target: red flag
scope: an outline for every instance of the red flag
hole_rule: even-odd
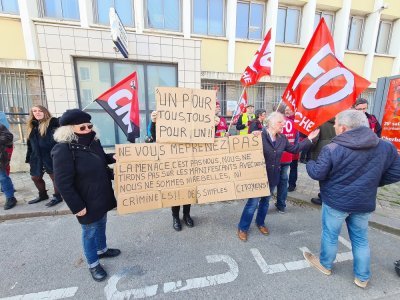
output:
[[[134,142],[136,138],[140,137],[139,114],[138,89],[137,74],[134,72],[119,82],[101,95],[95,100],[114,120],[126,135],[130,142]]]
[[[271,28],[266,35],[263,42],[260,47],[255,54],[252,61],[249,65],[245,70],[241,77],[240,81],[245,87],[253,85],[257,83],[261,77],[271,74],[271,63],[272,65],[271,56],[271,48],[270,44],[271,40]]]
[[[323,18],[322,18],[313,35],[282,97],[283,101],[295,112],[295,128],[307,135],[312,131],[333,117],[338,113],[351,107],[355,102],[358,95],[369,86],[370,82],[345,67],[342,62],[337,59],[334,52],[334,42],[329,30]]]
[[[236,124],[241,114],[245,113],[246,111],[246,107],[248,103],[247,93],[245,89],[240,100],[238,104],[234,113],[233,112],[232,123],[235,124]]]

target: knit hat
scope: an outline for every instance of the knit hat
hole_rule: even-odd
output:
[[[79,109],[69,109],[60,117],[59,122],[61,126],[70,125],[76,125],[85,123],[89,123],[91,119],[91,116],[87,113]]]

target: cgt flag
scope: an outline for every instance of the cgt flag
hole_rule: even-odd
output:
[[[246,107],[248,103],[247,93],[245,89],[244,90],[241,97],[239,102],[234,113],[233,112],[232,123],[235,124],[236,124],[241,114],[245,113],[246,111]]]
[[[119,82],[97,98],[95,101],[110,115],[126,135],[129,142],[135,143],[135,138],[140,137],[139,114],[138,89],[137,74],[134,72]]]
[[[255,84],[259,81],[261,77],[271,74],[271,49],[270,45],[271,39],[271,28],[266,35],[262,44],[255,54],[251,63],[247,67],[242,75],[240,80],[243,86],[247,87]]]
[[[322,18],[313,35],[281,99],[295,112],[295,127],[301,132],[307,135],[312,131],[333,117],[338,113],[351,107],[355,102],[358,95],[369,86],[370,82],[345,67],[342,62],[337,59],[334,52],[334,42],[329,30],[323,18]]]

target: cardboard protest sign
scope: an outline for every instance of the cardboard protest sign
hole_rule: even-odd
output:
[[[216,104],[216,92],[212,90],[208,90],[168,87],[158,87],[155,91],[157,114],[156,130],[157,134],[157,142],[162,143],[214,143],[215,127],[214,120]]]
[[[140,144],[116,145],[115,184],[115,190],[118,202],[118,212],[122,214],[178,205],[221,201],[239,199],[246,197],[269,196],[269,190],[265,165],[265,161],[262,151],[262,143],[261,136],[245,135],[218,139],[212,144],[189,144]]]

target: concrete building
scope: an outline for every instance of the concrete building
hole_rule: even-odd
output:
[[[324,17],[334,37],[336,48],[336,53],[346,66],[373,82],[363,96],[372,99],[378,77],[400,74],[400,1],[392,0],[168,0],[0,0],[0,35],[2,40],[0,50],[0,108],[9,113],[17,139],[24,143],[24,123],[24,116],[33,104],[44,103],[54,115],[61,115],[67,108],[87,107],[101,133],[103,144],[111,146],[127,140],[108,115],[95,103],[89,104],[93,99],[122,78],[134,71],[138,72],[141,120],[141,142],[145,138],[150,112],[155,109],[154,90],[155,86],[173,86],[210,89],[217,86],[223,114],[230,116],[241,93],[240,76],[258,48],[266,32],[266,28],[272,27],[273,68],[271,76],[263,78],[260,83],[248,89],[249,101],[268,110],[279,100],[320,18]],[[128,31],[129,49],[129,58],[125,59],[116,51],[110,35],[108,15],[110,6],[114,6]]]

